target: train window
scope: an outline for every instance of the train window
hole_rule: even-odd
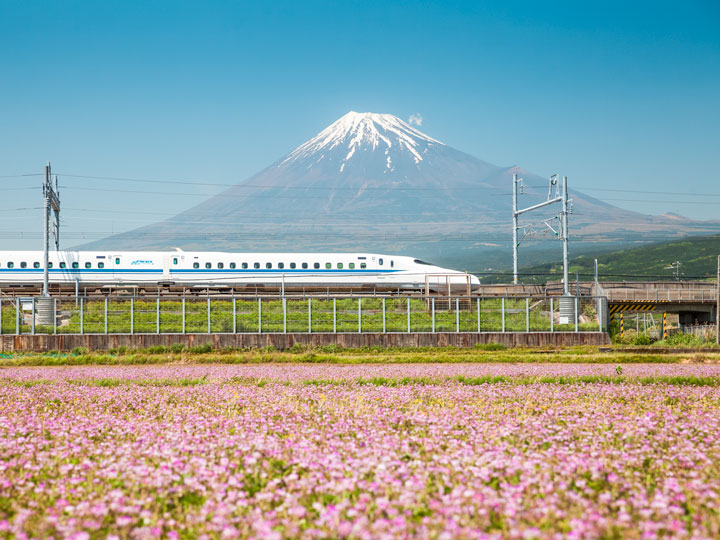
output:
[[[365,269],[366,268],[366,264],[367,263],[364,262],[360,263],[360,267],[361,269]]]
[[[303,264],[302,262],[302,267],[303,269],[307,269],[308,267],[308,263],[304,262]]]
[[[8,268],[14,268],[14,262],[8,262],[7,264]]]
[[[313,264],[313,266],[315,269],[319,269],[320,267],[320,263],[317,262]]]
[[[383,258],[379,258],[379,260],[378,261],[380,266],[384,265],[383,264]]]
[[[173,264],[176,265],[178,264],[178,259],[179,258],[175,257],[173,259]]]
[[[40,268],[40,263],[38,262],[34,262],[33,264],[33,268],[37,268],[36,269]]]
[[[217,268],[219,269],[223,269],[224,267],[224,263],[220,262],[217,264]]]
[[[343,263],[337,263],[337,268],[339,269],[343,269]]]
[[[229,265],[229,266],[231,269],[235,269],[236,268],[236,264],[235,262],[231,262]]]
[[[53,268],[53,263],[51,262],[48,263],[48,268],[51,268],[49,269]]]
[[[208,269],[212,268],[212,264],[210,262],[206,262],[205,264],[205,268]]]
[[[66,268],[66,263],[64,262],[60,262],[59,266],[60,266],[61,270],[62,269]]]
[[[327,269],[331,269],[332,268],[332,264],[328,262],[328,263],[325,264],[325,268]]]
[[[118,264],[119,266],[120,262],[120,258],[118,257],[119,258],[115,258],[115,264]]]
[[[259,262],[255,262],[253,266],[255,269],[259,269],[260,268],[260,264]]]
[[[78,269],[79,267],[79,263],[77,262],[73,262],[71,266],[72,266],[73,269]]]
[[[285,263],[281,262],[277,264],[279,269],[284,269],[284,264]]]
[[[248,267],[248,263],[244,262],[242,264],[242,268],[245,269],[249,268]]]
[[[416,264],[425,265],[432,265],[432,264],[418,259],[414,259],[414,261],[412,261]]]
[[[352,262],[348,264],[349,269],[354,269],[355,267],[355,263],[352,263]]]
[[[91,268],[91,266],[92,266],[90,262],[86,262],[85,264],[85,268]]]
[[[291,269],[295,269],[296,267],[296,263],[292,262],[291,262],[289,266],[290,266]]]
[[[103,267],[104,269],[104,262],[98,262],[98,268],[102,269]]]
[[[199,267],[199,263],[198,262],[194,262],[193,264],[193,268],[196,269],[200,268]]]
[[[20,265],[21,268],[27,268],[27,263],[25,262],[21,262]]]
[[[268,269],[272,269],[272,263],[268,263],[270,262],[266,263],[266,268]]]
[[[390,264],[391,268],[395,267],[394,266],[394,261],[392,260],[391,259]]]

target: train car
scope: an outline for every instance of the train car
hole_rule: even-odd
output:
[[[179,284],[193,286],[280,285],[338,287],[373,286],[406,289],[460,287],[476,288],[479,284],[478,279],[463,272],[442,268],[413,257],[365,253],[266,253],[186,252],[178,249],[174,251],[155,252],[101,251],[50,251],[49,256],[49,280],[51,284],[115,285]],[[0,251],[0,284],[42,284],[44,272],[42,251]]]

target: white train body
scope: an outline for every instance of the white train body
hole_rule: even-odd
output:
[[[178,250],[166,252],[90,251],[50,251],[49,256],[49,280],[51,284],[69,284],[124,285],[170,283],[201,286],[274,285],[279,284],[337,287],[360,286],[383,286],[395,288],[422,288],[429,284],[431,288],[479,286],[478,279],[465,273],[439,267],[411,257],[364,253],[242,253],[220,252],[188,252]],[[42,251],[0,251],[0,284],[42,284],[44,272]]]

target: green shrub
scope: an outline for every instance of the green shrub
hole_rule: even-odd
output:
[[[474,346],[475,349],[490,351],[494,351],[505,350],[508,348],[506,345],[498,343],[490,342],[492,343],[483,344],[479,343]]]
[[[197,353],[199,354],[208,353],[212,351],[212,347],[209,343],[204,345],[192,346],[187,350],[191,353]]]
[[[653,340],[648,336],[644,334],[638,334],[634,337],[633,341],[633,345],[649,345],[651,344]]]
[[[691,346],[689,347],[705,345],[705,341],[701,338],[693,334],[677,333],[670,336],[663,341],[664,344],[674,346]]]

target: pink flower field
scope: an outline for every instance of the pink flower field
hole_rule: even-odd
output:
[[[720,534],[720,391],[718,366],[627,365],[621,382],[513,382],[512,377],[617,375],[613,365],[295,365],[9,368],[0,370],[0,536],[18,538],[410,538],[655,538],[664,537],[717,538]],[[473,385],[450,377],[503,376],[512,380]],[[661,377],[704,377],[700,384],[685,384]],[[658,376],[657,382],[632,380],[642,376]]]

